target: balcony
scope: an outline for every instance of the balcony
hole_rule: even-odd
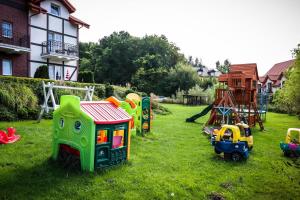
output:
[[[29,36],[23,33],[21,33],[15,32],[9,29],[2,29],[2,30],[0,33],[0,52],[3,52],[11,54],[21,54],[30,52],[29,43]]]
[[[65,43],[58,41],[46,41],[42,43],[42,50],[41,57],[45,59],[50,59],[54,61],[71,61],[78,60],[79,58],[78,46],[76,45]]]

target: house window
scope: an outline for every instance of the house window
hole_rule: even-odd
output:
[[[59,53],[63,53],[62,50],[63,52],[62,36],[61,34],[53,33],[54,32],[49,32],[48,35],[48,42],[49,40],[48,47],[48,51],[51,52]]]
[[[12,75],[12,61],[10,60],[4,59],[2,62],[2,71],[3,75]]]
[[[258,84],[258,93],[262,93],[262,88],[261,84]]]
[[[7,38],[11,38],[13,37],[12,30],[12,24],[7,22],[3,22],[2,25],[2,36]]]
[[[49,74],[49,78],[53,80],[62,80],[63,76],[62,68],[63,69],[61,66],[50,65],[48,70]]]
[[[272,92],[272,83],[270,81],[267,85],[267,92],[270,93]]]
[[[51,14],[55,15],[56,16],[60,16],[60,7],[58,5],[52,4],[51,5]]]

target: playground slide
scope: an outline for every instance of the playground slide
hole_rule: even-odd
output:
[[[186,119],[186,122],[193,122],[197,119],[201,117],[206,115],[213,107],[214,104],[210,104],[210,105],[206,107],[203,111],[191,117]]]

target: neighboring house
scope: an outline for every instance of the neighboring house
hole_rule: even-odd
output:
[[[292,66],[295,60],[291,60],[287,61],[275,64],[265,75],[259,78],[258,89],[258,93],[260,93],[263,91],[274,94],[278,89],[282,88],[286,80],[286,77],[284,76],[284,72]]]
[[[0,75],[28,76],[29,67],[27,62],[30,49],[30,45],[28,29],[28,16],[27,1],[23,0],[16,0],[12,1],[8,0],[0,0]]]
[[[202,77],[217,77],[221,74],[218,70],[212,69],[208,69],[208,68],[204,66],[204,67],[201,68],[199,67],[196,68],[198,75]]]
[[[66,80],[77,81],[79,53],[78,45],[79,39],[79,28],[84,27],[89,28],[88,24],[78,19],[71,15],[76,10],[72,4],[67,0],[5,0],[7,1],[0,0],[0,10],[2,21],[2,39],[4,34],[3,29],[7,30],[12,33],[9,41],[5,40],[3,44],[12,46],[2,48],[0,39],[0,59],[2,59],[2,68],[1,75],[26,76],[33,77],[36,70],[39,66],[44,65],[48,66],[50,79],[57,80]],[[19,39],[22,37],[27,39]],[[4,22],[10,22],[7,24]]]

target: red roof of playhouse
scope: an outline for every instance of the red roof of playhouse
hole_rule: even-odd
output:
[[[87,114],[93,119],[95,124],[114,124],[126,122],[130,121],[132,118],[128,113],[119,107],[116,107],[114,104],[107,101],[102,101],[90,102],[86,101],[80,103],[81,109],[83,111]]]
[[[247,78],[252,78],[254,80],[258,80],[258,76],[257,67],[256,63],[250,63],[246,64],[234,64],[230,65],[230,70],[229,74],[239,74],[243,75]],[[226,81],[228,77],[228,74],[223,74],[219,76],[219,81]]]

